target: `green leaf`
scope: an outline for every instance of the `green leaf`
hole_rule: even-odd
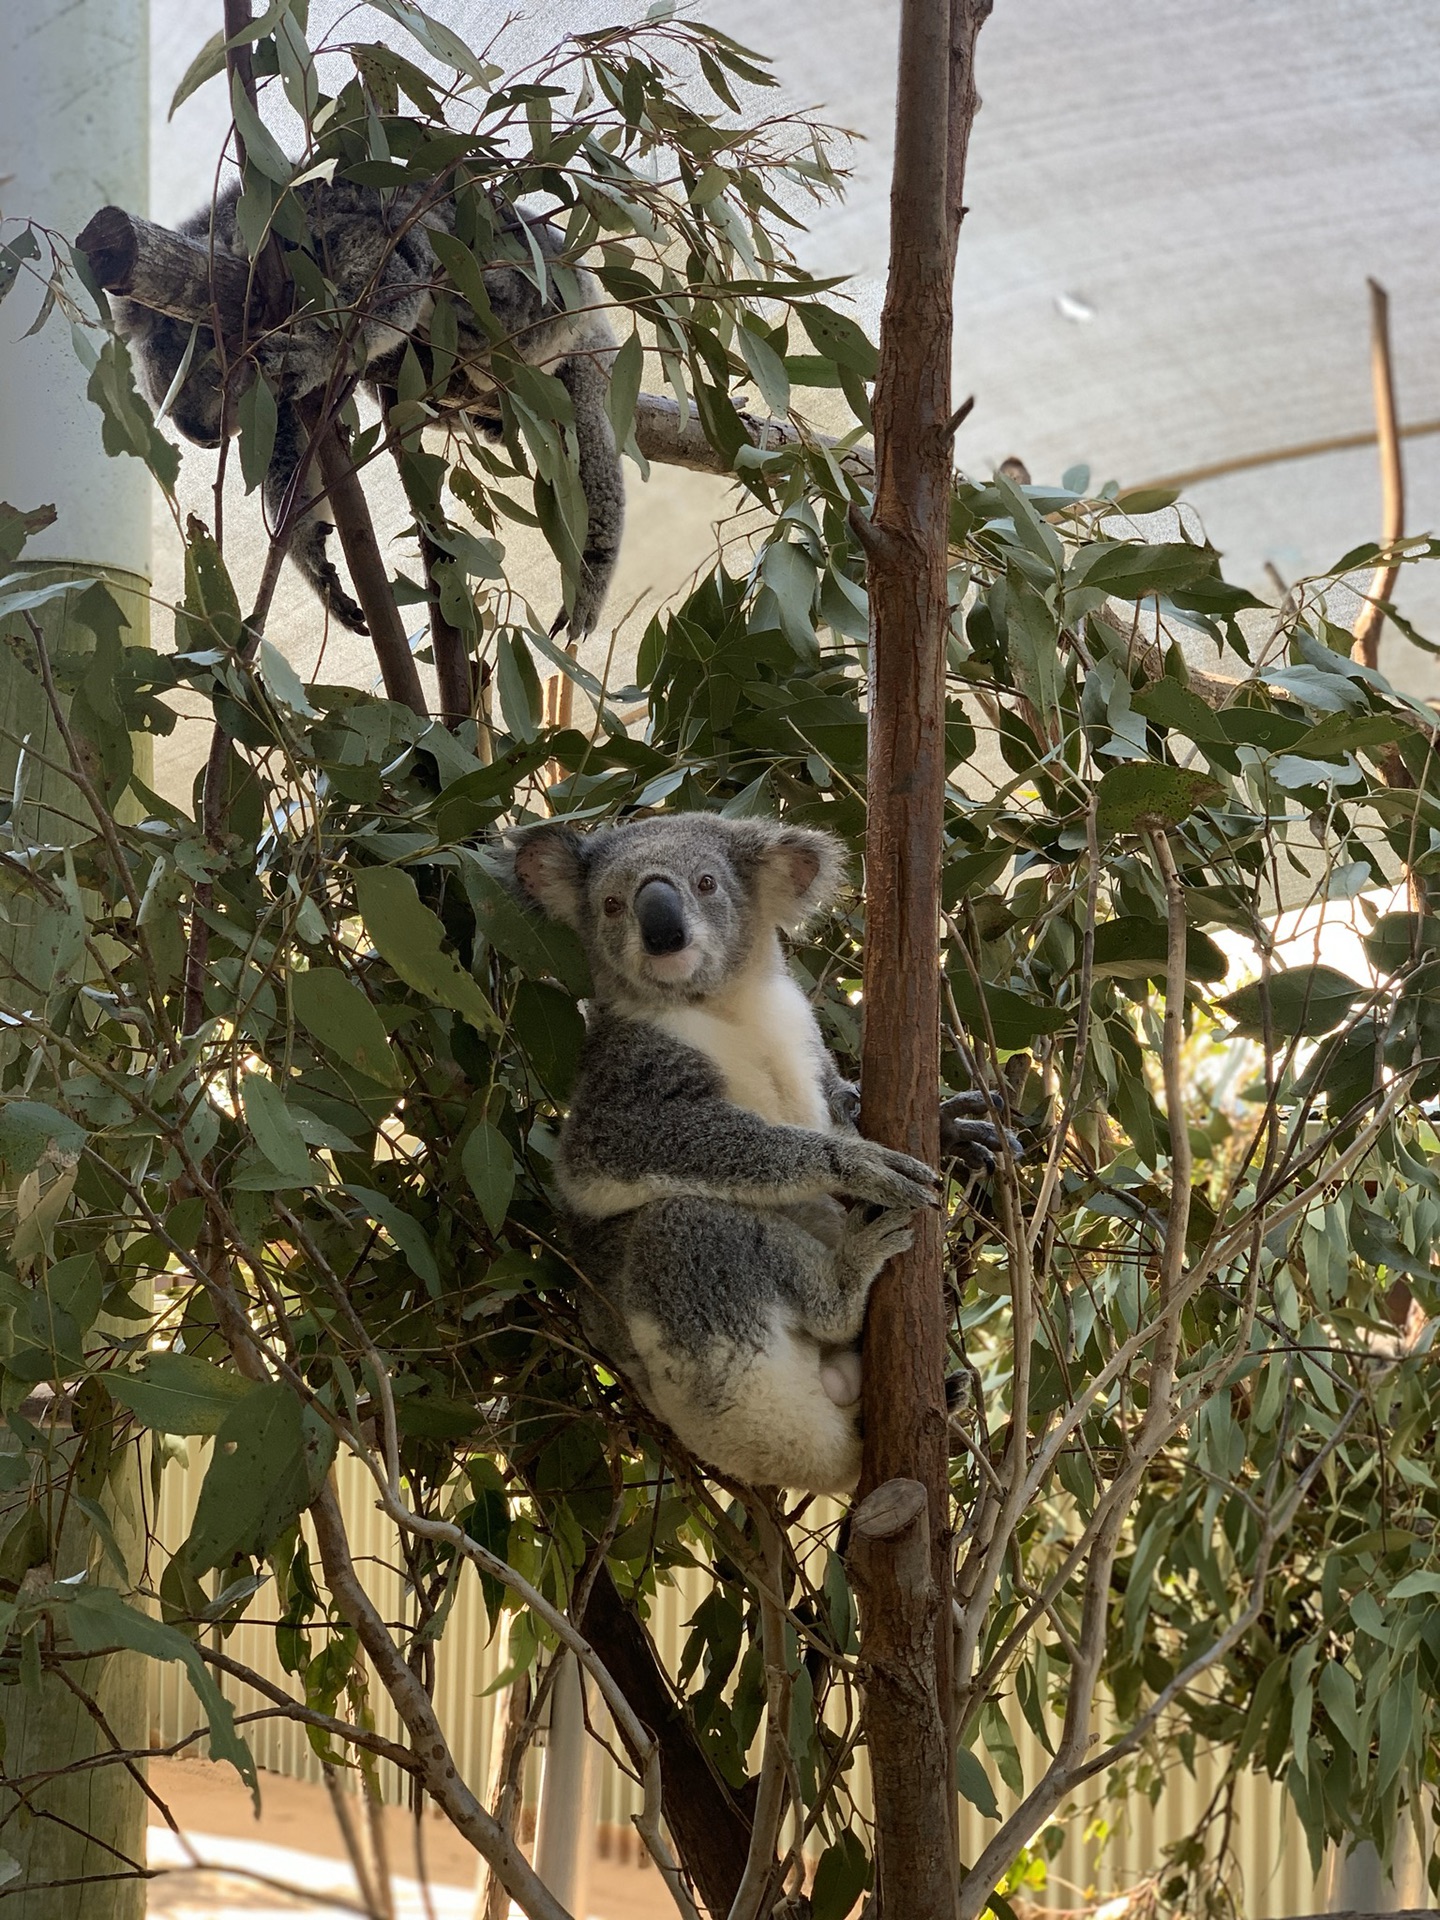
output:
[[[1271,974],[1267,987],[1273,1033],[1283,1037],[1315,1037],[1329,1032],[1341,1023],[1366,990],[1352,980],[1325,965],[1313,965]],[[1216,1003],[1234,1021],[1239,1033],[1262,1037],[1265,1029],[1262,981],[1254,981]]]
[[[1161,511],[1173,505],[1179,497],[1179,489],[1166,487],[1140,487],[1123,491],[1114,497],[1113,508],[1130,515],[1144,515]]]
[[[1165,978],[1168,958],[1168,931],[1163,921],[1136,916],[1119,916],[1096,927],[1094,945],[1094,971],[1096,977]],[[1224,979],[1230,961],[1219,946],[1199,929],[1186,928],[1186,977],[1209,982]]]
[[[290,992],[295,1014],[313,1037],[342,1060],[382,1086],[397,1091],[404,1085],[404,1075],[390,1043],[382,1018],[361,988],[338,968],[314,967],[290,974]]]
[[[606,410],[611,423],[617,448],[623,448],[629,439],[633,428],[634,413],[643,377],[643,346],[638,331],[632,331],[619,349],[612,364],[605,397]]]
[[[871,1864],[858,1834],[847,1829],[823,1853],[817,1866],[811,1893],[811,1910],[814,1920],[845,1920],[871,1881]]]
[[[259,661],[262,678],[270,694],[294,712],[306,717],[317,717],[316,710],[310,703],[303,684],[293,666],[269,639],[261,639]]]
[[[496,676],[502,715],[507,729],[514,738],[523,742],[533,741],[538,734],[543,710],[542,695],[533,660],[523,641],[511,631],[502,631],[497,638]]]
[[[977,1756],[968,1749],[958,1748],[955,1759],[955,1787],[962,1797],[986,1819],[999,1820],[1000,1812],[990,1780]]]
[[[439,1294],[440,1277],[431,1246],[419,1222],[380,1193],[361,1186],[350,1186],[345,1190],[362,1204],[371,1219],[384,1228],[397,1245],[416,1277],[422,1280],[431,1294]]]
[[[324,1179],[322,1170],[309,1154],[295,1118],[289,1111],[280,1088],[266,1076],[257,1072],[248,1072],[242,1077],[241,1092],[246,1122],[264,1157],[290,1184],[307,1187]]]
[[[27,1100],[9,1100],[0,1109],[0,1159],[13,1177],[18,1179],[31,1172],[47,1155],[57,1161],[72,1161],[80,1154],[89,1136],[84,1128],[45,1103]]]
[[[191,62],[174,93],[168,110],[167,119],[172,119],[179,107],[201,86],[225,69],[225,35],[222,29],[212,34]]]
[[[1392,975],[1417,963],[1434,959],[1440,952],[1440,919],[1406,912],[1394,912],[1381,915],[1362,943],[1367,957],[1381,975]]]
[[[577,1071],[580,1047],[584,1036],[584,1021],[572,997],[548,984],[527,980],[520,983],[512,1008],[512,1029],[546,1088],[560,1100],[568,1094]]]
[[[254,1792],[257,1814],[259,1805],[255,1763],[244,1740],[236,1733],[233,1710],[192,1641],[175,1628],[129,1605],[111,1588],[86,1584],[72,1586],[67,1582],[52,1588],[47,1596],[80,1651],[95,1651],[119,1645],[157,1660],[182,1662],[208,1722],[210,1759],[230,1761]]]
[[[246,492],[250,493],[262,484],[268,471],[274,450],[278,420],[276,401],[263,375],[257,372],[251,383],[240,397],[236,410],[241,468]]]
[[[1390,1600],[1403,1600],[1422,1594],[1440,1594],[1440,1572],[1421,1569],[1406,1575],[1391,1588],[1389,1595]]]
[[[237,131],[244,140],[247,162],[281,188],[288,184],[292,174],[291,164],[249,99],[238,71],[231,74],[231,105]]]
[[[983,1005],[968,971],[962,973],[957,970],[952,976],[952,986],[958,1011],[976,1039],[984,1043],[987,1036],[987,1022],[996,1047],[1003,1052],[1020,1051],[1040,1034],[1054,1031],[1070,1022],[1073,1013],[1064,1009],[1036,1004],[1010,989],[985,982]]]
[[[1196,694],[1165,675],[1132,695],[1131,704],[1145,719],[1179,731],[1198,743],[1225,741],[1227,737],[1212,708]]]
[[[837,365],[849,367],[864,380],[874,380],[878,365],[877,349],[854,319],[821,303],[796,301],[792,310],[801,321],[818,352]]]
[[[172,494],[179,474],[179,451],[157,430],[151,410],[136,388],[129,352],[124,341],[114,336],[103,344],[87,384],[87,396],[102,410],[102,444],[107,455],[129,454],[142,460],[166,492]]]
[[[297,1397],[282,1383],[262,1382],[253,1385],[236,1401],[218,1428],[185,1552],[194,1573],[225,1567],[238,1556],[263,1557],[312,1499],[334,1454],[334,1434],[314,1415],[305,1415]]]
[[[1059,628],[1056,614],[1019,566],[1012,563],[1006,573],[1006,627],[1009,656],[1019,690],[1030,700],[1047,732],[1058,718],[1062,670],[1059,648]]]
[[[1183,543],[1148,545],[1137,543],[1096,543],[1084,548],[1071,564],[1064,581],[1067,593],[1082,587],[1117,598],[1135,600],[1187,586],[1215,570],[1216,556],[1212,550]]]
[[[554,977],[577,998],[583,998],[593,989],[583,946],[574,930],[554,920],[542,920],[527,911],[475,853],[467,857],[463,875],[480,934],[532,977]]]
[[[747,367],[772,415],[780,419],[787,415],[790,407],[790,382],[784,359],[760,332],[742,323],[736,330],[736,339]]]
[[[234,1405],[250,1391],[252,1383],[237,1373],[220,1368],[207,1360],[186,1353],[158,1351],[147,1354],[136,1373],[108,1372],[103,1379],[113,1399],[130,1409],[145,1428],[183,1436],[216,1435]]]
[[[498,1233],[503,1226],[515,1184],[515,1163],[511,1147],[502,1134],[487,1120],[482,1120],[465,1140],[461,1155],[462,1167],[491,1230]]]
[[[1097,825],[1102,837],[1176,825],[1197,807],[1220,798],[1223,790],[1208,774],[1143,762],[1128,762],[1105,772],[1098,791]]]
[[[499,1021],[476,981],[443,946],[444,928],[438,917],[422,903],[412,877],[397,868],[373,867],[357,869],[353,876],[358,906],[367,930],[378,951],[405,983],[437,1003],[459,1012],[482,1032],[500,1033]]]

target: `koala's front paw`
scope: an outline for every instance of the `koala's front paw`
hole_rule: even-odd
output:
[[[827,1105],[833,1123],[840,1127],[854,1127],[858,1122],[861,1104],[860,1089],[857,1083],[836,1078],[831,1085]]]
[[[858,1139],[837,1144],[836,1155],[839,1190],[851,1197],[893,1209],[913,1210],[939,1204],[939,1178],[934,1170],[921,1161],[868,1140]]]
[[[964,1166],[991,1176],[1006,1142],[1014,1158],[1021,1157],[1023,1149],[1019,1138],[1001,1125],[1002,1111],[998,1102],[984,1089],[955,1094],[940,1105],[940,1139],[942,1156],[959,1161]],[[993,1115],[994,1119],[980,1119],[978,1115]]]

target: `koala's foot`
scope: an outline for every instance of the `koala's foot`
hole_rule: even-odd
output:
[[[983,1089],[959,1093],[942,1102],[940,1109],[941,1155],[975,1171],[992,1174],[1007,1142],[1013,1157],[1019,1158],[1023,1151],[1020,1139],[1002,1124],[1003,1111],[991,1095]],[[981,1119],[979,1115],[990,1115],[994,1118]]]
[[[868,1286],[889,1259],[909,1249],[914,1242],[913,1208],[907,1207],[903,1209],[887,1210],[868,1220],[856,1211],[848,1217],[837,1263],[852,1283]]]
[[[363,635],[369,632],[361,607],[346,592],[339,573],[328,552],[327,539],[334,529],[331,523],[311,518],[298,529],[292,543],[292,557],[332,617],[350,631]]]
[[[837,1078],[831,1083],[827,1103],[830,1116],[836,1127],[853,1127],[858,1124],[861,1104],[860,1091],[858,1083]]]
[[[861,1138],[834,1142],[838,1190],[851,1197],[891,1209],[902,1209],[911,1212],[926,1206],[938,1206],[940,1197],[939,1178],[935,1170],[910,1156]]]
[[[861,1355],[855,1350],[841,1350],[822,1360],[820,1368],[820,1381],[826,1395],[836,1407],[844,1409],[856,1406],[861,1399],[862,1389]]]

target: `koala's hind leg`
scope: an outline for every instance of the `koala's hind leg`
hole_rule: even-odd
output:
[[[782,1213],[687,1197],[652,1203],[632,1215],[617,1302],[647,1383],[645,1398],[692,1452],[719,1470],[747,1483],[840,1492],[853,1483],[859,1468],[859,1442],[852,1397],[833,1395],[823,1374],[822,1349],[842,1346],[857,1336],[879,1245],[873,1230],[859,1242],[848,1221],[836,1252]]]
[[[307,433],[292,402],[281,400],[278,410],[275,444],[264,485],[265,508],[273,531],[287,510],[293,512],[308,500],[314,503],[293,521],[287,554],[329,612],[343,627],[360,634],[368,632],[362,610],[346,590],[327,545],[334,526],[322,516],[324,506],[318,460],[312,458],[304,481],[296,484],[296,477],[307,443]],[[292,500],[292,492],[298,492],[301,498]]]

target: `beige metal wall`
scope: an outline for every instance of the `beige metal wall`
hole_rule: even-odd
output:
[[[1156,1806],[1139,1797],[1108,1805],[1097,1785],[1082,1809],[1066,1820],[1066,1844],[1052,1867],[1046,1905],[1071,1906],[1079,1889],[1120,1892],[1154,1870],[1167,1844],[1194,1831],[1213,1795],[1220,1768],[1200,1759],[1194,1778],[1179,1764]],[[438,1651],[436,1703],[464,1778],[483,1792],[489,1768],[498,1697],[484,1691],[503,1667],[503,1648],[490,1634],[477,1580],[466,1575]],[[1303,1835],[1282,1791],[1262,1779],[1242,1787],[1233,1839],[1250,1920],[1317,1911],[1324,1903],[1310,1870]],[[337,1466],[341,1497],[358,1569],[385,1618],[401,1618],[401,1587],[393,1528],[374,1507],[373,1484],[353,1461],[343,1457]],[[320,1779],[320,1764],[303,1730],[280,1717],[253,1721],[243,1728],[260,1767],[293,1778]],[[601,1849],[638,1857],[629,1817],[640,1809],[641,1794],[607,1757],[602,1757],[597,1817]],[[658,1596],[651,1624],[660,1656],[672,1671],[677,1667],[688,1623],[706,1590],[704,1575],[687,1571]],[[156,1531],[167,1553],[186,1538],[207,1452],[193,1441],[191,1467],[169,1466],[163,1476]],[[188,1735],[200,1721],[195,1702],[179,1666],[158,1667],[152,1702],[152,1744],[167,1746]],[[278,1663],[263,1590],[254,1607],[258,1620],[241,1624],[224,1643],[229,1655],[279,1684],[295,1687]],[[1048,1757],[1017,1712],[1012,1727],[1027,1781],[1039,1778]],[[961,1850],[973,1859],[989,1835],[989,1825],[966,1808],[962,1811]],[[269,1705],[248,1688],[226,1682],[226,1692],[242,1713]],[[380,1731],[399,1738],[398,1723],[383,1694],[372,1702]],[[396,1769],[381,1764],[386,1798],[404,1800],[406,1784]],[[1087,1835],[1091,1814],[1101,1808],[1113,1831],[1104,1847]],[[532,1805],[539,1785],[540,1755],[535,1754],[527,1777],[527,1799]],[[996,1782],[1000,1806],[1007,1811],[1014,1799]],[[866,1803],[863,1778],[856,1797]],[[596,1726],[609,1735],[603,1715]]]

